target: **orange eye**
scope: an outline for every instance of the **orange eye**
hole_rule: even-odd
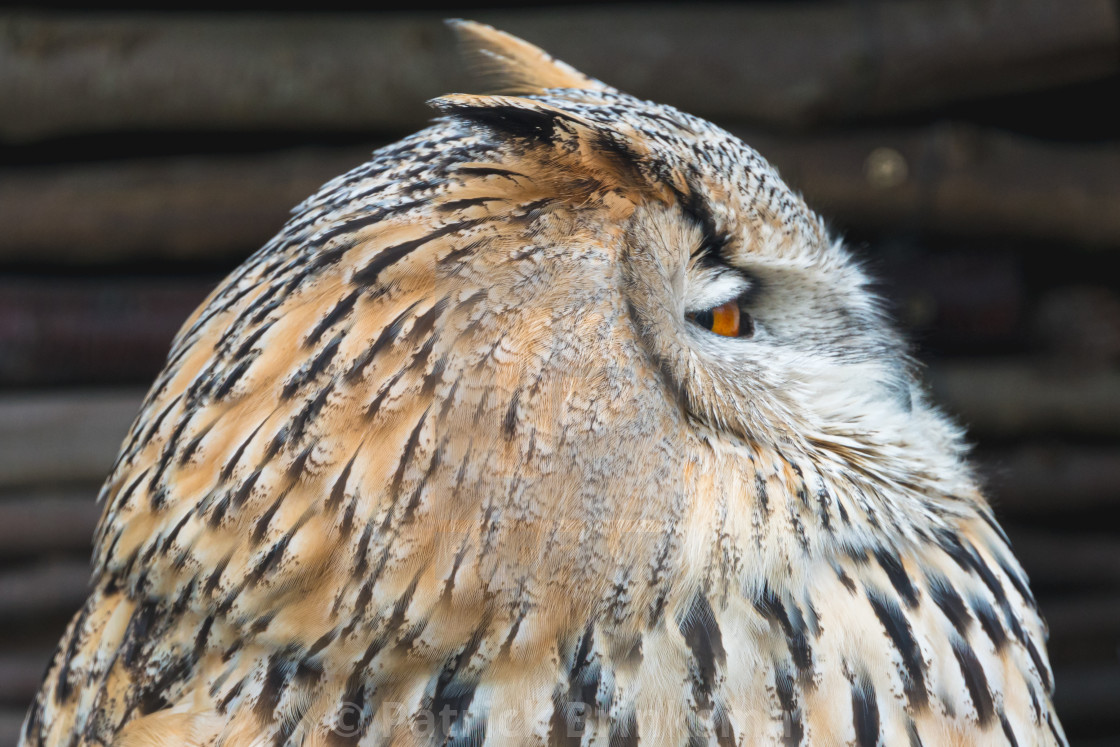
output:
[[[738,298],[707,310],[690,314],[689,318],[699,325],[716,334],[727,337],[749,337],[753,331],[753,325],[750,316],[741,311]]]
[[[711,310],[713,322],[710,330],[716,334],[729,337],[739,337],[740,321],[740,310],[737,302],[732,301],[721,305]]]

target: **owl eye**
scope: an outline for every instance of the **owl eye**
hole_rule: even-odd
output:
[[[748,338],[752,336],[754,331],[753,321],[750,315],[741,308],[740,299],[734,299],[721,305],[702,311],[688,314],[687,318],[705,329],[718,335],[727,337]]]

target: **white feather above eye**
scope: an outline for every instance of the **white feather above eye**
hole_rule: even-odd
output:
[[[686,312],[695,312],[710,309],[737,298],[751,289],[752,283],[740,273],[727,269],[709,269],[698,272],[699,277],[691,278],[686,288],[685,307]]]

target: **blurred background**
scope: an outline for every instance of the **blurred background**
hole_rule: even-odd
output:
[[[1074,745],[1120,745],[1120,147],[1120,0],[884,0],[700,4],[496,3],[475,6],[413,0],[405,13],[375,13],[327,0],[297,12],[267,11],[242,2],[172,3],[156,11],[126,2],[91,10],[70,3],[0,4],[0,744],[10,744],[62,628],[84,598],[97,489],[177,327],[219,279],[279,229],[289,209],[329,178],[365,160],[368,152],[424,125],[430,96],[473,89],[441,17],[481,19],[525,38],[619,88],[711,119],[756,146],[864,258],[914,340],[936,398],[969,427],[997,512],[1030,576],[1049,627],[1059,711]]]

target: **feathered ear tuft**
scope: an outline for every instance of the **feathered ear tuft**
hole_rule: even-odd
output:
[[[569,65],[552,57],[537,47],[516,37],[481,23],[450,18],[447,22],[457,34],[465,57],[475,73],[491,92],[509,94],[533,94],[556,88],[592,90],[614,90],[605,84],[581,73]]]

